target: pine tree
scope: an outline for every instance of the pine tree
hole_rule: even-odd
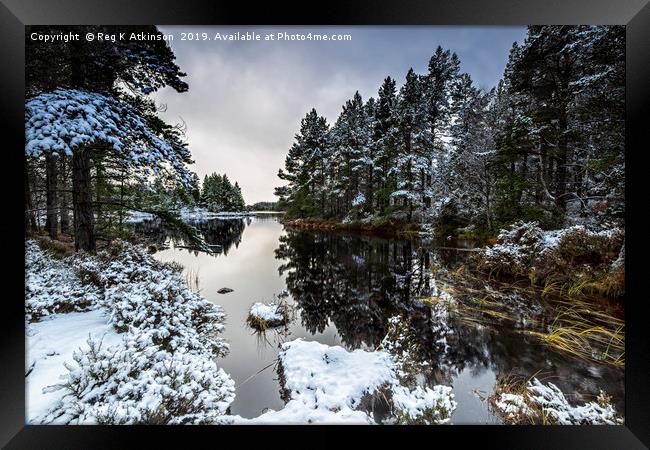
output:
[[[378,214],[386,214],[390,201],[390,194],[396,190],[396,180],[389,173],[396,156],[396,148],[398,136],[396,110],[397,99],[396,92],[396,82],[390,77],[386,77],[378,93],[378,98],[374,113],[372,143],[374,150],[373,164],[377,189],[376,194],[377,210]]]
[[[317,202],[323,210],[326,195],[325,184],[327,153],[328,126],[324,117],[319,116],[314,108],[301,121],[300,132],[295,136],[295,140],[285,160],[285,168],[278,173],[279,178],[288,182],[288,186],[275,192],[282,192],[281,201],[288,203],[293,214],[304,216],[312,216],[317,214]]]
[[[413,212],[423,206],[427,193],[426,189],[431,173],[431,131],[428,121],[428,112],[423,106],[423,88],[421,79],[411,68],[406,77],[406,82],[400,91],[397,109],[399,140],[397,146],[397,152],[394,165],[389,172],[395,177],[397,190],[391,193],[391,198],[406,214],[407,222],[413,221]]]
[[[177,172],[182,171],[189,160],[189,153],[178,138],[169,136],[169,130],[161,126],[162,121],[156,117],[153,102],[144,101],[141,97],[165,86],[170,86],[179,92],[185,92],[189,86],[181,79],[184,75],[174,62],[174,54],[164,40],[118,40],[114,42],[103,40],[58,42],[48,46],[28,38],[33,31],[49,34],[72,31],[83,34],[87,32],[120,33],[143,32],[161,34],[154,26],[139,27],[127,26],[31,26],[26,28],[26,91],[29,102],[34,100],[33,106],[39,103],[38,98],[49,93],[76,92],[101,95],[105,98],[114,99],[131,106],[131,113],[139,117],[151,133],[170,142],[169,148],[176,156],[167,155],[169,161],[177,162],[173,170]],[[72,174],[75,241],[75,247],[94,251],[95,218],[93,210],[102,203],[92,200],[93,187],[91,179],[92,159],[98,155],[115,155],[106,151],[107,145],[115,150],[115,130],[103,130],[107,133],[92,140],[65,143],[66,152],[62,153],[63,147],[43,152],[44,158],[60,157],[71,158]],[[57,165],[51,162],[48,177],[50,215],[50,234],[56,231],[56,215]],[[98,173],[97,180],[106,179],[106,174]],[[137,171],[138,163],[130,166]],[[98,194],[102,189],[94,189]]]

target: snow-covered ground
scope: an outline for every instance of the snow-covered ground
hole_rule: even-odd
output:
[[[114,241],[111,247],[95,256],[81,255],[58,260],[43,251],[31,240],[26,245],[26,343],[28,354],[26,365],[28,422],[65,424],[200,423],[217,423],[234,399],[234,382],[215,362],[215,358],[228,352],[228,345],[218,335],[223,329],[224,314],[220,307],[189,290],[180,273],[174,267],[154,260],[145,250],[122,241]]]
[[[89,337],[96,340],[101,340],[104,346],[116,345],[121,342],[121,338],[110,323],[110,316],[103,309],[94,309],[86,312],[73,312],[65,314],[57,314],[49,316],[40,322],[28,323],[26,331],[27,338],[26,347],[26,419],[28,423],[39,423],[49,410],[62,398],[64,391],[60,390],[47,392],[47,387],[61,382],[67,373],[64,363],[69,363],[73,361],[73,352],[78,350],[85,345]]]
[[[301,424],[310,423],[336,423],[375,424],[374,418],[361,408],[363,398],[381,393],[392,398],[394,414],[408,421],[422,421],[426,423],[446,423],[456,406],[450,387],[442,386],[410,388],[401,384],[396,368],[396,363],[392,355],[384,351],[367,351],[359,349],[350,352],[339,346],[329,346],[317,342],[297,339],[283,344],[279,357],[284,389],[288,396],[286,406],[278,411],[269,411],[253,419],[245,419],[238,416],[230,417],[229,422],[236,424],[265,423]]]
[[[600,424],[607,425],[623,424],[623,420],[617,413],[608,398],[601,392],[596,401],[588,402],[582,405],[571,405],[558,387],[552,383],[543,384],[536,377],[527,383],[523,394],[501,393],[494,399],[494,405],[504,416],[507,420],[514,421],[523,418],[540,415],[545,417],[547,421],[565,425],[596,425]]]

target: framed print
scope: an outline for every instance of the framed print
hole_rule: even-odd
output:
[[[9,448],[118,448],[134,446],[138,436],[149,446],[193,439],[268,439],[336,432],[399,442],[406,436],[466,440],[471,437],[499,448],[648,448],[647,346],[642,297],[643,218],[633,219],[643,195],[642,143],[646,140],[650,8],[645,0],[614,3],[575,1],[550,6],[532,2],[332,2],[311,13],[279,4],[267,9],[222,3],[30,1],[2,1],[6,154],[14,158],[17,177],[6,177],[8,218],[7,267],[16,268],[5,303],[2,443]]]

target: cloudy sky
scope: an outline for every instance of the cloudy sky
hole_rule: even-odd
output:
[[[156,93],[156,100],[167,107],[162,116],[170,123],[186,122],[189,147],[197,164],[193,168],[200,177],[212,172],[227,173],[231,180],[239,182],[247,204],[262,201],[275,201],[272,189],[282,183],[276,176],[299,128],[300,119],[313,107],[331,123],[335,121],[344,102],[358,90],[364,99],[376,95],[382,80],[389,75],[401,85],[409,68],[413,67],[417,73],[424,73],[430,56],[438,45],[457,53],[461,61],[461,70],[470,74],[479,87],[489,88],[496,85],[503,72],[510,47],[514,41],[522,41],[526,32],[525,27],[277,27],[271,28],[249,27],[209,27],[159,26],[161,32],[175,35],[171,45],[190,87],[188,92],[179,94],[169,88]],[[262,36],[285,31],[289,33],[351,34],[351,41],[180,41],[181,33],[231,34],[237,32],[256,32]]]

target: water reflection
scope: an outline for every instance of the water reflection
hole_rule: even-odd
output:
[[[223,305],[228,316],[225,335],[231,344],[231,354],[220,363],[238,384],[245,382],[245,389],[239,390],[231,411],[246,417],[254,417],[266,408],[280,409],[282,405],[276,373],[268,369],[250,378],[255,373],[272,363],[282,342],[301,337],[331,345],[342,345],[349,349],[377,349],[389,330],[389,318],[402,316],[410,342],[415,344],[415,360],[425,363],[419,383],[432,385],[442,383],[454,385],[460,403],[451,420],[456,423],[483,423],[496,421],[475,392],[490,393],[496,376],[514,374],[529,377],[535,375],[559,386],[570,400],[592,400],[601,388],[612,394],[619,411],[623,411],[624,386],[623,369],[570,358],[542,344],[539,340],[521,332],[534,322],[543,328],[552,318],[541,300],[520,290],[482,283],[476,294],[463,298],[456,296],[460,306],[444,317],[425,299],[444,288],[461,286],[463,278],[449,276],[470,253],[448,248],[459,244],[418,239],[402,239],[283,229],[275,216],[258,216],[245,219],[199,221],[194,224],[209,244],[215,246],[216,258],[193,250],[188,255],[182,236],[155,223],[137,224],[136,229],[157,245],[175,245],[156,255],[162,260],[178,260],[189,270],[199,274],[202,293],[211,301]],[[285,289],[297,314],[294,323],[263,338],[246,328],[244,323],[248,308],[255,301],[268,301]],[[510,320],[477,324],[463,306],[486,296],[502,306]],[[235,292],[225,295],[215,293],[222,286],[233,287]]]
[[[450,250],[440,243],[419,239],[390,239],[319,232],[289,230],[279,240],[276,257],[284,261],[279,271],[286,276],[287,288],[300,312],[301,325],[311,333],[322,332],[330,323],[335,326],[345,346],[352,350],[361,347],[376,348],[387,334],[389,318],[397,314],[404,318],[410,340],[416,343],[414,358],[425,363],[425,384],[450,384],[462,373],[478,380],[487,373],[500,375],[514,374],[527,378],[536,375],[542,379],[552,381],[576,400],[592,400],[602,388],[615,396],[619,410],[623,407],[623,371],[617,368],[580,361],[564,356],[544,345],[539,340],[518,331],[534,324],[542,329],[553,319],[544,304],[534,294],[524,295],[520,289],[498,289],[484,282],[478,297],[488,296],[492,301],[501,303],[510,323],[496,321],[486,326],[466,320],[462,306],[443,318],[429,302],[420,300],[437,292],[441,274],[451,272],[468,256],[468,252]],[[492,386],[479,386],[488,391]]]
[[[198,230],[212,251],[214,255],[222,254],[226,256],[233,246],[237,248],[241,242],[243,231],[252,222],[252,218],[240,219],[240,218],[233,219],[191,220],[187,222]],[[180,229],[164,225],[155,220],[140,222],[133,225],[135,233],[146,238],[152,244],[159,248],[163,248],[168,245],[193,251],[196,255],[201,251],[188,245],[187,235]]]

